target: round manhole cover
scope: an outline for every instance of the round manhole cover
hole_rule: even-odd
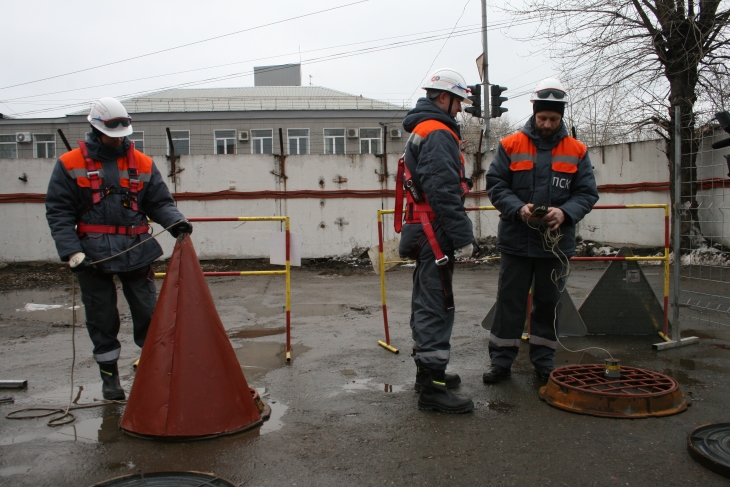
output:
[[[687,440],[689,453],[692,458],[707,468],[723,476],[730,478],[730,423],[719,423],[700,426],[691,432]]]
[[[92,487],[235,487],[235,484],[211,474],[196,472],[156,472],[131,475],[108,480],[93,485]]]
[[[598,416],[621,418],[637,418],[672,415],[685,410],[691,401],[682,394],[676,381],[667,375],[644,369],[621,366],[619,378],[610,378],[605,376],[605,366],[596,364],[582,364],[562,367],[554,370],[547,385],[540,389],[540,397],[553,406],[573,412]]]

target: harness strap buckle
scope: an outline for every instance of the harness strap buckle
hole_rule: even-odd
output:
[[[449,261],[449,260],[448,256],[444,255],[443,257],[439,259],[435,259],[435,262],[437,266],[442,266],[448,263]]]

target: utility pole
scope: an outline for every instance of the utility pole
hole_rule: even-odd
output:
[[[486,0],[481,0],[482,20],[482,32],[483,54],[483,91],[484,107],[483,114],[485,126],[486,151],[490,151],[490,119],[489,94],[488,68],[487,19]]]

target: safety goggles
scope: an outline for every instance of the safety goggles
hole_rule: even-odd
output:
[[[131,117],[129,118],[118,118],[107,120],[103,120],[99,118],[95,118],[92,120],[97,120],[103,123],[105,127],[111,129],[115,129],[120,125],[123,127],[129,127],[131,124]]]
[[[451,87],[453,88],[451,89],[456,88],[463,90],[467,93],[471,93],[471,89],[467,87],[465,87],[461,86],[457,84]]]
[[[551,95],[556,99],[562,100],[566,95],[566,93],[560,90],[554,89],[544,89],[536,92],[538,99],[547,99]]]

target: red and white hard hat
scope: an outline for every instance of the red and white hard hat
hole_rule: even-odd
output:
[[[122,104],[117,99],[110,97],[104,97],[95,102],[92,107],[87,119],[93,127],[110,137],[123,137],[132,134],[131,118]]]
[[[433,90],[449,92],[458,97],[463,104],[472,105],[472,101],[466,97],[472,92],[467,86],[465,80],[460,74],[453,70],[447,68],[443,68],[433,72],[426,83],[422,88],[426,90]]]
[[[530,99],[533,104],[536,101],[547,101],[558,102],[567,104],[569,101],[569,95],[560,80],[556,78],[546,78],[538,83],[535,89],[532,93]]]

